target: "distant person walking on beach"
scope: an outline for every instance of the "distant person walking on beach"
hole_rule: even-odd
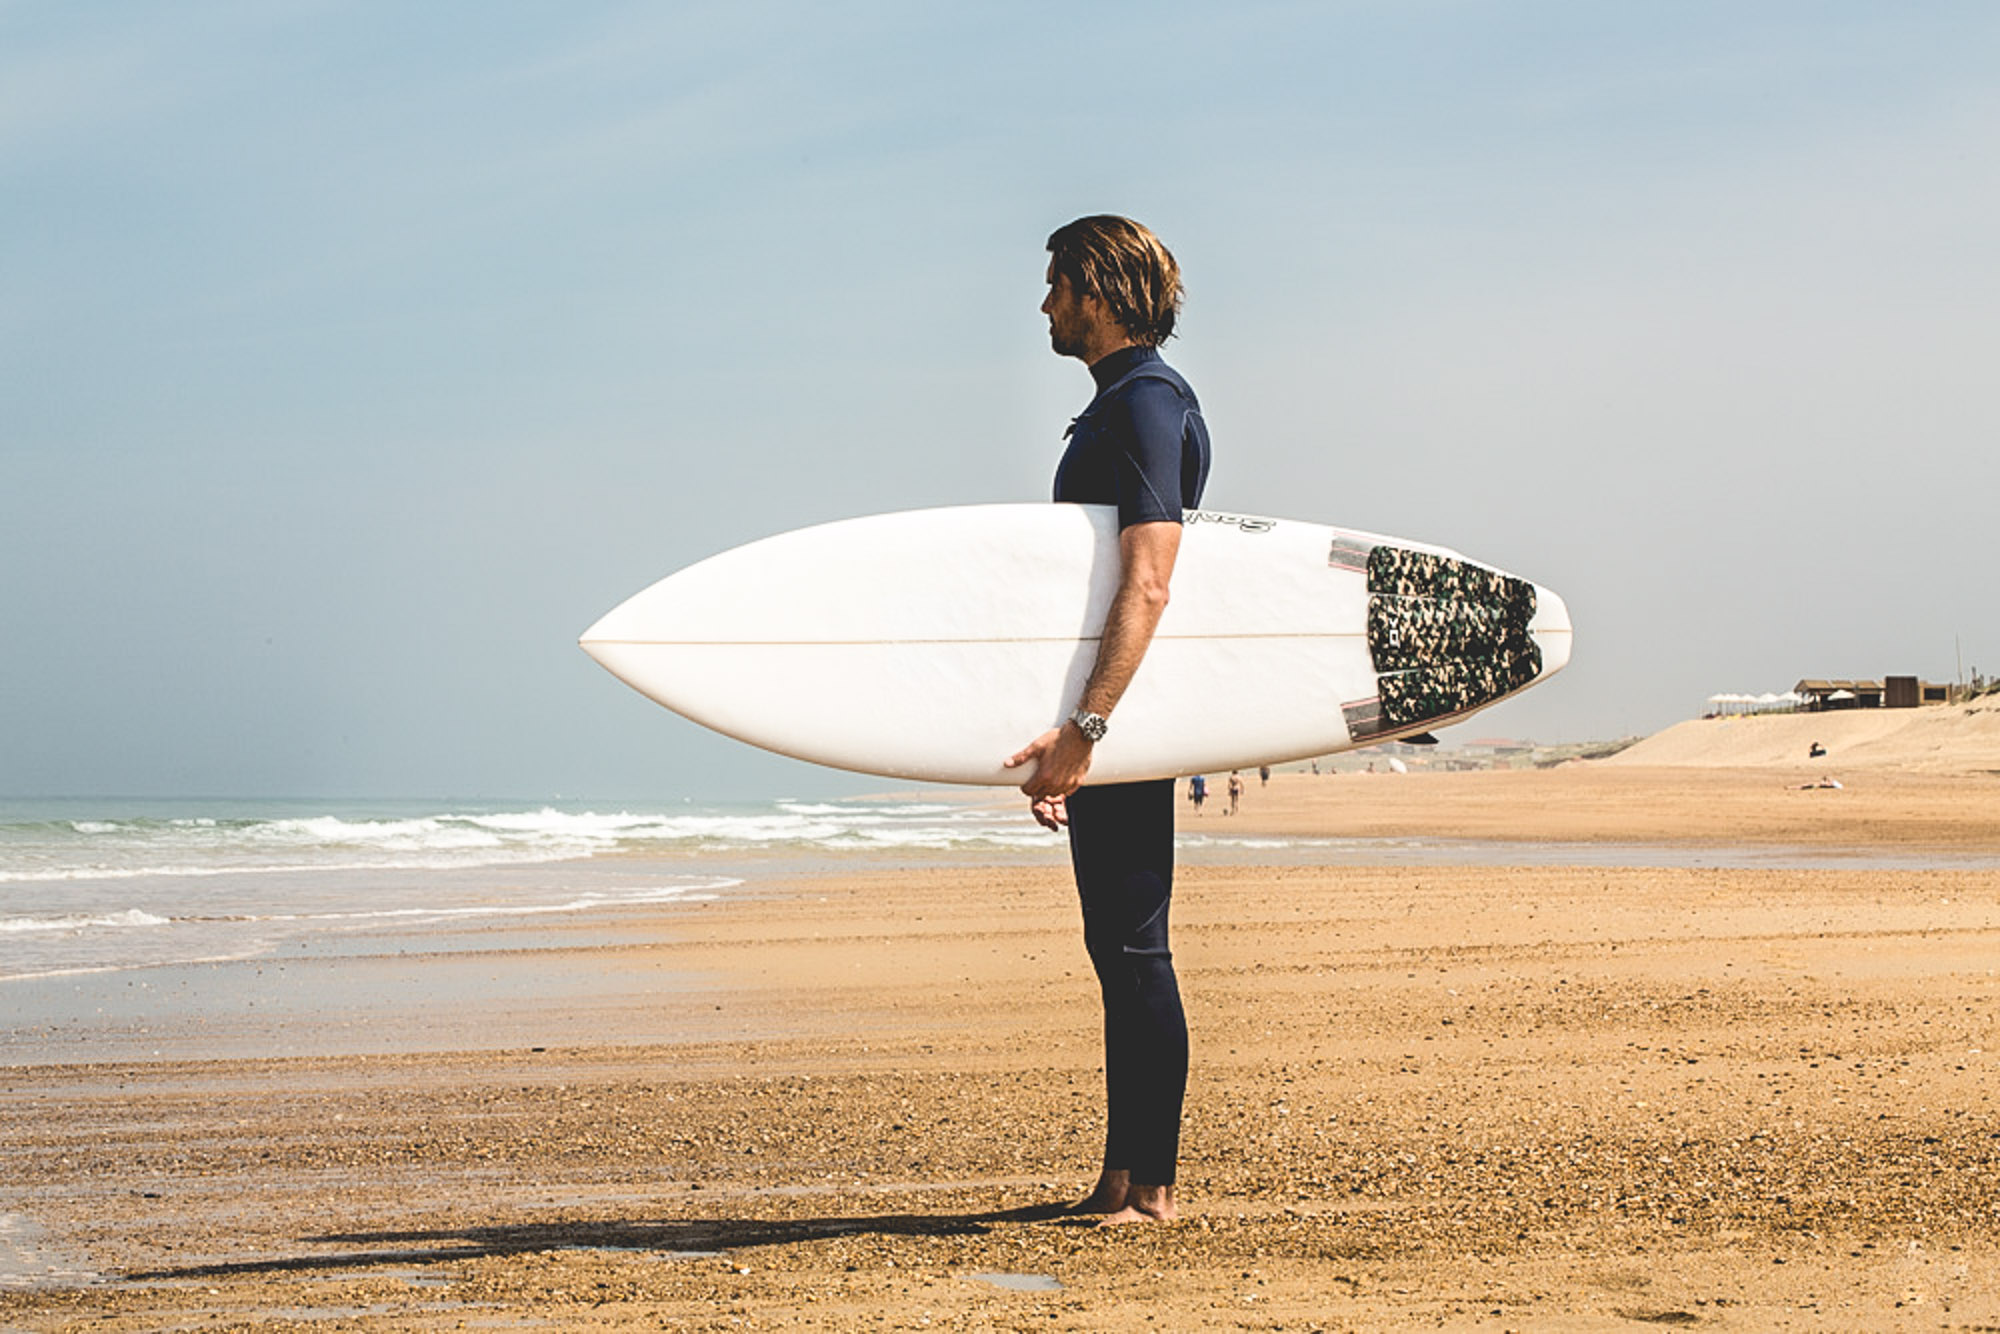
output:
[[[1032,741],[1007,763],[1034,766],[1023,786],[1035,818],[1051,830],[1067,826],[1083,917],[1085,944],[1099,980],[1104,1008],[1107,1133],[1100,1177],[1077,1211],[1105,1214],[1104,1224],[1171,1220],[1188,1057],[1187,1029],[1167,938],[1174,855],[1174,779],[1084,787],[1094,745],[1106,735],[1113,711],[1141,663],[1164,608],[1182,534],[1183,511],[1198,506],[1210,463],[1207,431],[1193,390],[1156,350],[1173,333],[1183,294],[1178,264],[1154,233],[1124,217],[1080,217],[1049,236],[1044,311],[1054,352],[1086,363],[1097,393],[1071,426],[1054,482],[1054,500],[1117,507],[1121,575],[1079,705],[1066,722]]]
[[[1201,815],[1207,792],[1207,781],[1204,775],[1195,775],[1190,779],[1189,788],[1189,800],[1197,815]]]
[[[1227,788],[1229,803],[1228,814],[1232,816],[1238,812],[1240,800],[1245,789],[1245,785],[1238,771],[1232,771]]]

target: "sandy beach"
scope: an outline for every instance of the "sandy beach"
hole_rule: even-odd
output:
[[[592,975],[591,1003],[550,1002],[534,1045],[435,1051],[419,1011],[374,1055],[87,1063],[0,1067],[0,1328],[1277,1330],[2000,1329],[2000,1129],[1992,1064],[2000,1050],[2000,779],[1978,767],[1829,766],[1842,788],[1805,790],[1799,768],[1622,763],[1512,773],[1253,777],[1241,815],[1183,813],[1191,834],[1463,840],[1553,848],[1548,865],[1417,864],[1228,864],[1225,847],[1184,868],[1175,898],[1176,951],[1195,1039],[1178,1224],[1105,1233],[1053,1211],[1090,1180],[1101,1135],[1095,996],[1061,857],[783,875],[738,896],[660,907],[625,939],[547,937],[534,965]],[[1679,851],[1611,866],[1561,851],[1642,846]],[[646,1040],[669,1005],[688,1007],[680,1042]],[[1703,849],[1748,849],[1768,858],[1704,864]],[[664,996],[649,984],[665,974],[697,983]]]

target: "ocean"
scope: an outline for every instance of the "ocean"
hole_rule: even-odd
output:
[[[0,981],[249,958],[292,950],[339,949],[342,940],[390,929],[407,936],[532,917],[575,917],[724,894],[747,877],[792,863],[928,853],[1006,854],[1061,846],[1015,808],[953,801],[779,800],[765,802],[639,806],[601,803],[236,801],[67,799],[0,802]]]

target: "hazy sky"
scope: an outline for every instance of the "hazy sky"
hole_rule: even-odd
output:
[[[1658,729],[1722,690],[1784,690],[1802,675],[1953,674],[2000,668],[1993,534],[2000,418],[2000,5],[1692,2],[1167,4],[107,3],[0,3],[0,794],[470,795],[805,793],[863,785],[709,736],[620,686],[574,647],[580,629],[655,577],[727,546],[815,521],[925,505],[1045,498],[1063,427],[1090,393],[1083,368],[1050,355],[1039,305],[1046,233],[1078,213],[1124,211],[1156,227],[1188,273],[1184,336],[1167,349],[1202,394],[1217,451],[1208,503],[1439,541],[1561,591],[1579,627],[1575,663],[1557,680],[1446,735],[1587,739]]]

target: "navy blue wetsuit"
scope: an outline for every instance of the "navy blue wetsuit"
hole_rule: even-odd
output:
[[[1107,1103],[1106,1169],[1127,1170],[1136,1185],[1169,1185],[1175,1181],[1180,1120],[1188,1066],[1187,1029],[1168,943],[1168,920],[1173,868],[1174,779],[1083,787],[1067,799],[1072,860],[1082,908],[1086,944],[1104,995]],[[1121,530],[1139,522],[1181,521],[1183,509],[1197,507],[1209,467],[1209,439],[1193,390],[1150,348],[1130,347],[1105,357],[1090,368],[1100,392],[1073,425],[1055,480],[1056,501],[1117,506]]]

